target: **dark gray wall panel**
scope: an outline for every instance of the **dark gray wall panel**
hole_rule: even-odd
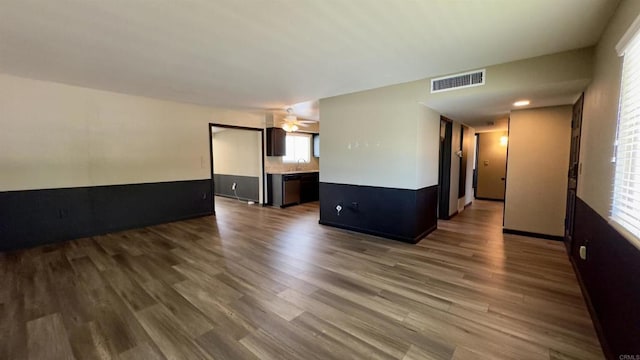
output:
[[[437,223],[438,191],[438,185],[434,186],[422,188],[416,191],[416,204],[415,215],[416,217],[414,234],[416,234],[414,238],[420,239],[428,234],[437,228]]]
[[[413,190],[328,183],[320,183],[320,223],[362,232],[398,240],[415,243],[435,229],[437,224],[437,185],[417,190]],[[339,203],[343,208],[339,215],[335,208]]]
[[[100,234],[115,231],[212,214],[213,208],[210,180],[200,180],[104,186],[0,192],[0,251],[22,248]]]
[[[0,192],[0,250],[5,250],[21,248],[87,236],[92,233],[93,223],[93,218],[91,202],[89,196],[89,188],[69,188],[65,189],[54,189],[6,192]]]
[[[573,246],[570,253],[570,258],[575,270],[602,345],[605,355],[610,359],[617,359],[629,354],[640,354],[640,250],[609,224],[608,220],[602,217],[580,198],[576,198]],[[579,257],[579,248],[583,245],[587,247],[586,261]]]
[[[237,185],[236,191],[239,198],[243,200],[251,200],[259,203],[259,177],[240,176],[221,174],[214,174],[214,193],[217,195],[235,198],[236,196],[231,188],[234,181]]]
[[[166,182],[162,183],[135,184],[120,186],[93,187],[89,189],[94,213],[94,226],[102,232],[106,232],[173,221],[179,219],[212,213],[212,205],[210,180],[199,180],[195,181]]]

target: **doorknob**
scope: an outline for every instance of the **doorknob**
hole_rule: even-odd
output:
[[[505,181],[505,177],[501,177],[501,180],[504,181]]]

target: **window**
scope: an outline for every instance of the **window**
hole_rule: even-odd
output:
[[[617,48],[619,53],[624,56],[620,96],[617,133],[614,158],[615,164],[613,198],[611,216],[612,220],[636,238],[640,238],[640,38],[637,31],[632,31],[639,28],[634,26],[620,41],[625,43]]]
[[[283,158],[283,162],[290,163],[296,163],[303,160],[307,163],[311,162],[310,161],[311,143],[311,136],[307,134],[289,133],[286,136],[286,154]]]

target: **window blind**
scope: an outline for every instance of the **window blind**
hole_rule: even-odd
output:
[[[623,49],[624,54],[618,120],[615,156],[615,166],[613,197],[611,218],[635,237],[640,239],[640,37],[636,32]]]

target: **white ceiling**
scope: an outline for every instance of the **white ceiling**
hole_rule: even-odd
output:
[[[0,0],[0,72],[140,95],[208,105],[241,108],[283,108],[291,104],[474,68],[594,45],[618,2],[614,0],[244,0],[54,0]]]

